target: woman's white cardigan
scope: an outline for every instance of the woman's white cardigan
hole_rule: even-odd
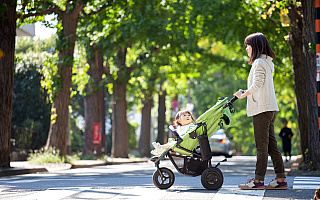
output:
[[[254,61],[251,68],[248,78],[247,84],[248,90],[251,94],[247,96],[247,116],[252,116],[268,111],[279,111],[275,94],[273,80],[274,65],[271,57],[262,54],[262,56]]]

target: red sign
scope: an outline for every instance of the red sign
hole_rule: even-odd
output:
[[[101,140],[100,131],[100,123],[94,123],[93,132],[93,144],[95,145],[99,145]]]
[[[173,100],[172,103],[172,107],[174,110],[178,108],[179,108],[180,105],[178,101],[177,100]]]

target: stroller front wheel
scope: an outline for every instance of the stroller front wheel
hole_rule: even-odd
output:
[[[201,176],[201,182],[204,187],[209,190],[216,190],[220,188],[222,186],[223,182],[223,175],[220,169],[215,167],[216,168],[209,168],[204,171]]]
[[[153,175],[153,182],[156,187],[160,189],[166,189],[170,188],[173,184],[175,180],[175,177],[173,173],[170,169],[163,167],[164,168],[159,168],[159,170],[156,170]],[[160,173],[161,170],[161,175]]]

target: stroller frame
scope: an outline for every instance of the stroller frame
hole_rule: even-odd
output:
[[[193,177],[201,175],[201,182],[204,187],[209,190],[217,190],[222,186],[223,182],[223,175],[221,171],[218,167],[221,162],[227,161],[227,159],[224,159],[219,162],[213,167],[211,161],[212,156],[211,151],[208,140],[207,133],[206,123],[202,122],[203,123],[197,123],[197,128],[204,127],[204,132],[202,135],[198,136],[200,148],[200,154],[194,150],[192,151],[180,146],[178,141],[176,147],[187,152],[191,154],[191,156],[179,155],[175,154],[170,148],[163,153],[158,157],[152,157],[150,160],[155,163],[156,170],[153,175],[153,181],[154,185],[160,189],[166,189],[170,188],[173,184],[175,179],[173,172],[169,169],[165,167],[160,168],[160,160],[164,158],[164,157],[168,157],[171,162],[175,168],[181,175]],[[238,97],[234,97],[224,105],[223,108],[230,107],[232,110],[232,104]],[[179,167],[173,158],[183,158],[184,162],[183,167]],[[190,137],[195,137],[191,132]],[[192,164],[188,166],[188,160]],[[194,169],[192,171],[188,169],[189,167]],[[208,150],[210,151],[210,155],[208,155]],[[200,144],[200,137],[202,141]],[[199,166],[194,167],[195,164]],[[170,130],[173,132],[175,130]],[[178,133],[174,133],[175,135]]]

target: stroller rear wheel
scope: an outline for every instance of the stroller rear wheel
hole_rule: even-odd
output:
[[[159,170],[156,170],[153,175],[153,182],[156,187],[160,189],[166,189],[170,188],[173,184],[175,180],[175,177],[173,173],[170,169],[163,167],[164,168],[159,168]],[[161,170],[161,174],[160,173]],[[160,175],[162,174],[162,176]]]
[[[222,186],[223,182],[223,175],[220,169],[215,167],[216,168],[209,168],[204,171],[201,176],[201,182],[204,187],[209,190],[216,190],[220,188]]]

